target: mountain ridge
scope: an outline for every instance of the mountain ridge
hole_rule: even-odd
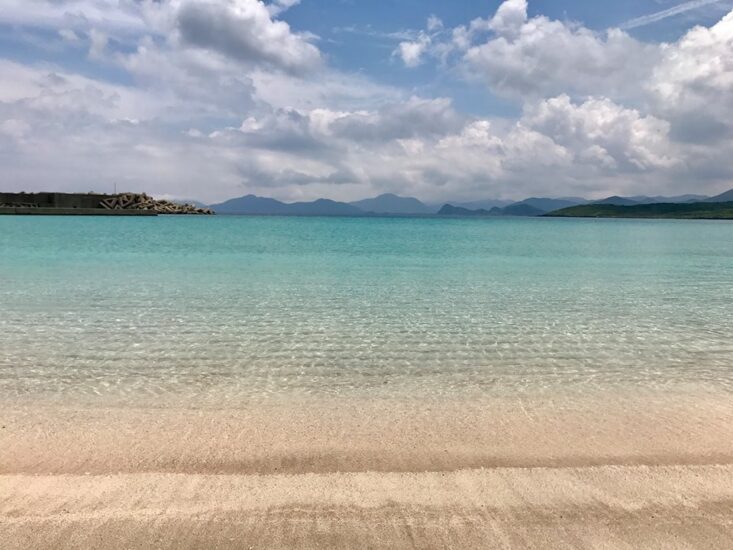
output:
[[[350,202],[349,204],[366,212],[372,212],[378,214],[431,214],[435,213],[435,209],[431,208],[418,199],[413,197],[404,197],[389,193],[385,193],[373,198],[364,199]]]
[[[231,199],[211,206],[213,210],[221,214],[244,215],[340,216],[353,216],[358,217],[380,215],[410,215],[513,216],[533,217],[581,205],[634,206],[656,204],[687,204],[729,202],[733,200],[733,189],[712,197],[691,194],[668,197],[639,195],[628,197],[616,195],[598,200],[588,200],[577,197],[554,198],[540,197],[531,197],[515,202],[488,199],[470,202],[448,202],[440,204],[431,204],[425,203],[414,197],[401,196],[391,193],[386,193],[370,198],[349,202],[343,202],[322,198],[310,201],[288,203],[267,197],[262,197],[251,194]]]

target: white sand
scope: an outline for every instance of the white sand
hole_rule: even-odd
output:
[[[257,406],[242,410],[100,409],[56,408],[26,405],[0,410],[0,548],[342,548],[346,547],[403,548],[733,548],[733,402],[724,394],[660,398],[616,396],[611,400],[503,400],[481,405],[464,403],[416,404],[338,402]]]

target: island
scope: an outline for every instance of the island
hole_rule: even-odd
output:
[[[190,204],[182,204],[166,200],[157,200],[144,193],[99,194],[93,193],[65,193],[39,192],[37,193],[0,193],[0,214],[21,215],[91,215],[124,216],[156,216],[161,214],[180,215],[211,215],[215,212],[208,208],[203,208]]]

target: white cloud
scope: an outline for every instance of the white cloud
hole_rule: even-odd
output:
[[[73,30],[69,29],[59,29],[59,34],[64,40],[68,42],[75,43],[79,41],[79,37]]]
[[[497,35],[512,39],[516,37],[521,31],[527,20],[527,9],[528,7],[527,0],[505,0],[499,7],[496,13],[489,23],[488,28],[494,31]]]
[[[105,0],[3,0],[3,6],[0,12],[0,22],[13,25],[57,30],[61,28],[85,32],[92,28],[96,28],[109,34],[133,34],[146,30],[146,24],[141,14],[146,4],[151,4],[148,0],[142,3],[137,0],[120,0],[113,2]]]
[[[395,54],[399,55],[406,67],[415,68],[422,63],[423,56],[430,46],[432,41],[429,35],[421,32],[417,39],[413,41],[404,41],[399,44]]]
[[[607,99],[592,98],[579,105],[574,104],[566,94],[528,106],[521,124],[550,138],[555,142],[578,155],[581,161],[599,159],[604,167],[611,167],[621,172],[640,171],[671,167],[676,162],[671,156],[673,149],[669,139],[669,122],[650,116],[642,116],[637,110],[624,108]]]
[[[427,29],[430,33],[438,31],[442,29],[444,25],[442,20],[438,17],[434,15],[430,15],[427,22]]]
[[[255,63],[265,63],[277,68],[293,72],[302,72],[318,67],[321,63],[320,52],[307,35],[293,33],[288,24],[283,21],[274,20],[268,8],[259,0],[223,0],[215,2],[208,0],[179,0],[176,15],[176,24],[183,43],[188,45],[215,51],[238,60]]]
[[[109,39],[106,34],[96,29],[92,29],[89,34],[90,45],[89,52],[90,58],[97,59],[103,58],[108,44]]]
[[[627,97],[636,95],[640,79],[646,76],[659,58],[659,48],[636,40],[620,30],[610,30],[604,33],[596,33],[584,27],[542,17],[526,18],[526,11],[521,9],[524,2],[511,0],[504,3],[489,25],[496,33],[484,42],[468,48],[464,58],[470,73],[482,78],[495,93],[508,97],[531,98],[545,97],[561,93],[581,95],[607,94],[613,97]]]
[[[272,16],[276,16],[285,11],[299,4],[301,0],[275,0],[267,6],[268,10]]]
[[[697,27],[692,29],[676,43],[662,45],[662,59],[654,68],[652,76],[646,86],[661,111],[669,113],[706,111],[725,119],[728,123],[733,124],[733,11],[711,28]]]

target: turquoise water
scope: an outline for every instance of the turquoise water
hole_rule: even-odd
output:
[[[733,222],[533,219],[474,220],[222,217],[101,218],[0,217],[0,398],[70,401],[184,400],[188,403],[229,403],[289,395],[462,396],[618,388],[665,388],[700,385],[733,390]]]

